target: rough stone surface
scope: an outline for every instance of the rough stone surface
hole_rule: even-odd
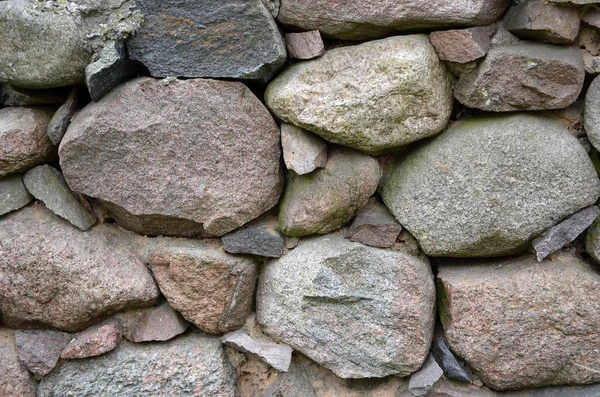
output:
[[[431,354],[429,354],[422,367],[416,372],[412,374],[409,383],[409,391],[415,396],[425,396],[437,381],[441,378],[444,373]]]
[[[600,220],[597,218],[587,231],[585,238],[585,250],[592,258],[596,263],[600,264]]]
[[[401,225],[397,221],[385,206],[375,198],[371,198],[366,205],[361,208],[348,231],[348,236],[351,241],[359,242],[370,246],[382,248],[390,247],[395,243],[398,236],[402,229]]]
[[[37,199],[44,202],[45,206],[54,213],[72,224],[82,230],[87,230],[95,224],[97,218],[85,208],[69,188],[61,172],[54,168],[48,165],[42,165],[29,170],[23,177],[23,181],[29,192]]]
[[[380,176],[379,163],[374,159],[351,149],[341,148],[330,149],[326,167],[307,175],[297,175],[291,172],[279,210],[279,225],[282,232],[287,235],[294,237],[299,237],[312,234],[324,234],[337,229],[349,221],[366,202],[376,190]]]
[[[573,241],[591,225],[600,213],[600,209],[596,206],[592,206],[574,214],[565,220],[549,229],[541,236],[533,240],[532,244],[535,250],[538,261],[541,261],[552,253],[560,249],[567,244]]]
[[[600,339],[597,325],[600,320],[600,277],[589,265],[573,256],[562,254],[551,261],[547,260],[539,264],[533,256],[528,256],[500,261],[461,265],[442,266],[439,270],[440,312],[449,345],[458,355],[465,359],[487,386],[497,390],[515,389],[551,385],[596,383],[600,381],[600,356],[588,354],[600,348]]]
[[[52,144],[46,133],[48,124],[53,114],[52,109],[44,108],[13,107],[0,109],[0,177],[12,173],[21,172],[56,157],[56,149]]]
[[[265,6],[271,13],[274,19],[278,17],[280,6],[280,0],[262,0],[262,1]]]
[[[287,372],[291,363],[292,355],[292,350],[289,346],[273,343],[263,342],[255,340],[242,331],[238,330],[224,335],[221,339],[223,343],[236,349],[242,352],[254,355],[274,368],[279,371]]]
[[[600,150],[600,78],[596,77],[592,82],[587,91],[585,99],[584,110],[584,125],[587,136],[591,144],[598,150]]]
[[[286,48],[277,26],[270,13],[260,0],[204,0],[201,7],[182,7],[180,0],[170,0],[164,1],[152,0],[140,2],[139,6],[144,18],[142,26],[127,43],[131,59],[139,61],[146,66],[153,77],[165,77],[169,76],[194,77],[230,78],[267,81],[286,62]]]
[[[155,302],[159,293],[150,273],[132,250],[122,248],[123,232],[114,227],[102,225],[83,233],[53,214],[42,205],[34,205],[0,218],[0,277],[3,281],[0,285],[0,311],[4,324],[13,328],[48,326],[68,331],[76,331],[82,329],[101,316],[113,313],[128,307],[149,305]]]
[[[51,374],[43,378],[38,391],[38,397],[79,396],[114,397],[143,396],[161,397],[168,396],[187,396],[222,397],[234,395],[236,376],[227,360],[218,339],[205,337],[199,334],[190,334],[167,342],[150,344],[135,344],[125,341],[116,349],[106,355],[89,359],[63,361]]]
[[[584,26],[582,26],[579,34],[576,40],[576,44],[582,51],[586,74],[595,75],[600,74],[600,31]]]
[[[448,346],[443,336],[434,339],[431,349],[433,355],[437,362],[443,370],[445,375],[448,379],[458,381],[460,382],[473,383],[473,380],[470,374],[464,369]]]
[[[266,217],[262,217],[239,230],[228,234],[221,238],[225,251],[230,253],[239,254],[249,254],[267,257],[277,258],[282,255],[285,245],[284,237],[278,229],[277,218],[270,216]]]
[[[403,145],[436,134],[442,130],[448,121],[452,107],[451,74],[439,60],[426,35],[407,35],[387,38],[358,45],[332,49],[316,60],[298,63],[287,69],[269,84],[265,93],[266,104],[276,115],[284,121],[316,133],[331,142],[355,148],[373,154],[396,150]]]
[[[581,20],[583,22],[592,27],[596,29],[600,29],[600,10],[594,9],[593,8],[588,10],[582,15]]]
[[[281,140],[283,151],[283,156],[286,168],[291,170],[300,175],[308,174],[316,169],[325,167],[327,160],[327,145],[321,138],[305,130],[286,123],[282,123],[281,128]]]
[[[54,114],[48,126],[47,131],[48,136],[53,144],[53,145],[58,146],[70,122],[78,107],[77,94],[76,88],[73,88],[66,101]]]
[[[86,358],[101,355],[110,351],[116,348],[121,338],[121,325],[116,321],[109,321],[109,322],[88,328],[74,337],[66,347],[62,351],[60,357],[64,359]]]
[[[22,180],[22,175],[11,175],[0,179],[0,216],[19,209],[28,204],[33,199],[25,187]]]
[[[554,109],[567,107],[576,100],[582,88],[585,74],[583,59],[580,51],[573,47],[562,47],[530,42],[513,45],[507,45],[492,47],[483,61],[473,72],[461,76],[455,87],[454,95],[464,106],[490,111],[502,112],[508,111]]]
[[[312,30],[314,31],[295,33],[289,33],[285,35],[286,44],[289,56],[296,59],[305,60],[316,58],[322,56],[325,51],[324,45],[319,30]]]
[[[257,295],[257,320],[265,333],[301,352],[343,378],[383,377],[393,374],[404,376],[417,370],[426,358],[432,338],[435,292],[429,265],[421,260],[398,252],[383,250],[348,241],[338,233],[302,241],[295,249],[283,257],[266,264],[261,274]]]
[[[168,302],[163,302],[161,305],[147,310],[141,315],[134,326],[130,327],[131,339],[134,342],[163,341],[171,339],[185,331],[189,325],[187,321],[168,304]]]
[[[112,41],[108,43],[98,52],[93,61],[85,69],[85,83],[88,90],[93,101],[98,101],[109,92],[123,82],[134,75],[136,70],[132,63],[128,58],[124,43]]]
[[[579,138],[586,137],[586,132],[584,129],[584,100],[579,99],[567,108],[552,111],[548,113],[559,120],[569,131],[573,135]]]
[[[491,45],[491,38],[496,31],[496,25],[489,25],[491,26],[476,27],[465,29],[431,32],[429,36],[431,42],[438,56],[442,60],[464,64],[475,60],[485,56]]]
[[[84,50],[86,31],[82,28],[80,18],[70,13],[56,12],[36,9],[37,2],[25,0],[23,1],[0,1],[0,51],[3,55],[0,61],[0,82],[6,82],[17,87],[30,88],[48,88],[72,85],[82,83],[84,75],[84,70],[92,55]]]
[[[223,252],[221,245],[213,241],[207,243],[203,242],[188,242],[179,246],[174,241],[170,247],[154,250],[148,261],[161,291],[173,308],[182,314],[185,319],[191,322],[204,331],[211,334],[220,334],[239,329],[244,323],[252,308],[258,268],[258,260],[248,257],[234,256]]]
[[[440,136],[406,155],[403,162],[394,170],[382,189],[382,199],[401,225],[415,237],[426,254],[431,256],[478,257],[509,255],[525,250],[532,239],[571,214],[595,203],[600,193],[600,181],[586,152],[577,139],[559,122],[550,118],[526,114],[515,114],[474,118],[453,124]]]
[[[309,0],[282,0],[278,20],[285,25],[290,25],[306,30],[319,30],[327,36],[341,39],[362,40],[390,35],[393,31],[407,31],[440,29],[458,26],[469,26],[490,24],[499,18],[511,2],[507,0],[480,0],[440,3],[433,7],[425,7],[421,1],[415,0],[408,0],[396,1],[352,0],[341,2],[316,2]]]
[[[0,327],[0,356],[3,360],[0,360],[0,395],[5,396],[34,397],[36,394],[36,384],[25,366],[19,361],[14,333],[14,331],[9,329]]]
[[[59,105],[63,103],[67,96],[64,90],[55,89],[39,90],[33,90],[14,87],[8,84],[0,84],[0,104],[7,106],[24,106],[47,105]]]
[[[21,330],[15,332],[15,337],[19,360],[35,375],[43,376],[47,374],[54,368],[60,357],[61,353],[65,346],[69,343],[70,335],[66,333],[48,330]]]
[[[521,3],[510,8],[503,21],[505,28],[510,32],[522,38],[556,44],[566,44],[573,43],[578,34],[580,14],[577,8],[558,6],[537,0],[531,0]]]
[[[272,117],[256,97],[242,83],[199,79],[180,81],[139,78],[118,87],[98,102],[89,104],[73,119],[59,149],[62,171],[72,190],[103,200],[118,224],[142,234],[157,235],[163,234],[191,236],[201,234],[222,235],[255,218],[275,205],[278,201],[283,182],[280,160],[279,131]]]

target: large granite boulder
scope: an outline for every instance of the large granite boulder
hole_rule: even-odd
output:
[[[279,226],[282,232],[288,236],[299,237],[312,234],[325,234],[339,228],[348,222],[376,191],[380,175],[378,161],[371,157],[351,149],[343,148],[335,148],[330,151],[325,168],[319,169],[310,174],[300,175],[290,172],[285,192],[279,208]]]
[[[583,384],[600,382],[600,355],[590,353],[600,349],[600,331],[597,326],[600,321],[600,276],[589,265],[573,256],[563,254],[555,258],[538,263],[535,257],[531,256],[495,261],[441,266],[438,274],[442,320],[449,344],[453,351],[466,360],[488,387],[499,390],[566,384]]]
[[[523,42],[515,45],[502,45],[490,48],[486,57],[474,70],[461,76],[455,87],[454,93],[459,102],[468,107],[497,112],[528,110],[559,109],[564,108],[575,102],[583,86],[585,71],[582,53],[575,47],[558,46],[529,42]]]
[[[454,124],[436,138],[411,151],[392,172],[381,190],[383,200],[401,224],[416,237],[425,253],[432,256],[479,257],[508,255],[524,251],[531,240],[567,216],[595,203],[600,193],[600,181],[589,157],[577,139],[558,121],[540,116],[525,114],[479,117]]]
[[[161,291],[171,306],[185,318],[205,332],[212,334],[221,334],[238,329],[243,325],[253,306],[259,261],[254,257],[226,254],[218,240],[207,240],[203,242],[188,240],[165,239],[149,252],[148,262]]]
[[[260,277],[257,295],[257,320],[266,334],[292,347],[344,378],[384,377],[393,374],[405,376],[419,369],[427,356],[432,338],[434,319],[435,289],[429,264],[415,257],[394,251],[375,248],[348,241],[339,233],[305,240],[284,257],[267,263]]]
[[[510,0],[478,0],[441,2],[431,6],[420,0],[387,0],[383,1],[367,0],[347,0],[342,2],[301,0],[282,0],[278,17],[281,23],[307,30],[318,30],[327,36],[341,39],[360,40],[385,36],[397,31],[432,30],[460,26],[486,25],[496,21],[510,4]]]
[[[46,131],[53,114],[52,109],[48,108],[9,107],[0,110],[0,177],[8,174],[25,171],[37,165],[56,158],[56,148],[48,137]]]
[[[442,130],[448,122],[452,108],[451,74],[439,60],[426,35],[409,35],[368,42],[360,45],[338,48],[328,51],[319,59],[295,64],[283,72],[268,86],[265,96],[267,106],[282,120],[311,131],[334,143],[355,148],[373,154],[392,151],[411,142],[436,134]]]
[[[147,306],[156,302],[159,292],[149,271],[134,252],[124,244],[124,231],[108,225],[101,225],[86,232],[82,232],[53,214],[41,205],[35,205],[17,211],[0,218],[0,291],[0,314],[5,325],[14,328],[48,326],[68,331],[80,330],[101,317],[129,307]]]
[[[14,331],[6,328],[0,328],[0,357],[3,357],[0,361],[0,395],[6,396],[32,397],[36,396],[36,384],[31,375],[28,371],[26,366],[19,361]]]
[[[146,66],[153,77],[165,77],[170,76],[228,78],[266,81],[283,66],[286,60],[286,49],[280,32],[272,16],[261,0],[205,0],[199,5],[182,5],[181,0],[146,0],[138,3],[145,20],[139,30],[128,40],[128,47],[131,58],[140,62]]]
[[[38,392],[38,397],[79,396],[115,397],[136,396],[150,396],[154,397],[179,396],[225,397],[234,395],[236,376],[224,353],[219,339],[206,337],[199,334],[190,334],[167,342],[140,344],[124,342],[116,349],[102,356],[95,358],[63,361],[52,373],[42,379]]]
[[[89,104],[72,121],[59,148],[61,166],[67,182],[73,190],[102,200],[109,209],[113,218],[122,226],[142,234],[159,235],[222,235],[257,217],[277,203],[283,184],[280,158],[279,131],[271,115],[255,96],[242,83],[211,80],[157,80],[150,78],[139,78],[120,86],[97,102]]]

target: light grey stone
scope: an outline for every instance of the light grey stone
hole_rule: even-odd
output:
[[[567,244],[573,241],[591,225],[600,213],[600,209],[596,206],[591,206],[576,213],[560,223],[547,230],[544,234],[532,241],[533,248],[535,249],[537,260],[541,262],[545,258],[552,253],[560,249]]]
[[[88,90],[93,101],[98,101],[105,95],[120,84],[129,78],[134,76],[136,71],[134,66],[127,56],[125,45],[120,42],[113,41],[108,43],[98,52],[93,61],[85,69],[85,83]]]
[[[176,396],[228,397],[234,396],[236,376],[226,358],[218,338],[211,338],[196,334],[190,334],[167,342],[140,344],[124,342],[116,349],[100,357],[85,359],[64,361],[50,374],[42,379],[37,396],[42,397],[77,396],[112,397],[147,396],[157,397]]]
[[[318,59],[296,64],[288,68],[270,83],[265,93],[266,104],[276,116],[286,122],[311,131],[331,142],[350,147],[372,154],[394,151],[408,143],[434,135],[441,131],[448,122],[452,107],[452,75],[439,60],[426,35],[408,35],[387,38],[358,45],[331,49]]]
[[[589,140],[596,150],[600,150],[600,77],[595,77],[587,91],[585,99],[584,110],[584,126]]]
[[[73,88],[66,101],[54,114],[48,126],[47,133],[53,145],[58,146],[64,135],[70,122],[78,107],[77,93],[76,88]]]
[[[419,370],[412,374],[409,383],[409,391],[415,396],[425,396],[437,381],[441,378],[444,373],[431,354],[429,354],[423,365]]]
[[[299,175],[308,174],[316,169],[325,167],[327,160],[327,145],[321,138],[309,132],[302,129],[286,123],[282,123],[281,128],[281,140],[283,151],[283,157],[287,169],[291,169]]]
[[[600,382],[600,356],[589,353],[600,349],[600,331],[597,326],[600,316],[600,275],[586,263],[572,255],[560,254],[555,258],[538,263],[534,255],[490,261],[486,260],[462,264],[454,263],[439,267],[438,285],[441,319],[449,345],[456,354],[463,358],[487,386],[496,390],[510,390],[553,385],[582,385]]]
[[[435,291],[429,264],[417,258],[393,251],[375,248],[348,241],[339,233],[301,240],[295,249],[283,257],[267,263],[260,276],[257,297],[257,320],[265,334],[288,345],[344,378],[384,377],[393,374],[404,377],[420,368],[428,353],[433,332]]]
[[[93,226],[96,221],[96,217],[81,204],[79,200],[70,189],[60,171],[48,165],[41,165],[30,170],[23,176],[23,181],[29,192],[37,199],[43,202],[52,212],[71,223],[75,226],[82,230],[87,230]]]
[[[527,114],[479,117],[455,123],[435,139],[415,149],[403,157],[403,162],[395,168],[381,190],[383,200],[395,217],[418,241],[424,252],[431,256],[480,257],[509,255],[524,251],[531,240],[564,218],[595,203],[600,193],[600,181],[591,161],[582,145],[561,123],[551,118]]]
[[[6,176],[0,179],[0,216],[19,209],[31,202],[33,198],[23,184],[22,175],[14,175]]]
[[[274,18],[278,18],[277,17],[279,13],[280,5],[280,0],[262,0],[262,1],[265,6],[271,13]]]
[[[529,42],[525,42],[517,45],[505,45],[492,47],[485,58],[474,71],[461,76],[454,88],[454,95],[459,102],[468,107],[497,112],[566,108],[576,100],[582,88],[585,75],[585,68],[581,51],[574,47],[558,46]]]
[[[290,171],[288,182],[279,209],[279,228],[286,236],[299,237],[312,234],[324,234],[337,229],[347,223],[368,200],[376,190],[380,176],[380,171],[378,163],[374,158],[351,149],[339,147],[330,149],[325,168],[320,169],[310,174],[300,176]]]
[[[287,372],[291,363],[292,355],[292,349],[288,346],[280,344],[264,342],[253,339],[241,330],[228,333],[221,337],[221,341],[225,344],[234,348],[239,351],[257,356],[261,360],[265,362],[278,371]]]

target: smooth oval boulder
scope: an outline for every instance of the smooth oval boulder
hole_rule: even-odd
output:
[[[126,396],[150,396],[154,397],[173,396],[221,397],[234,396],[236,375],[228,361],[219,339],[206,337],[197,333],[193,333],[167,342],[139,344],[124,342],[116,349],[102,356],[94,358],[63,361],[52,373],[42,379],[36,396],[43,397],[70,396],[97,396],[101,397]]]
[[[597,326],[600,321],[600,275],[583,261],[571,255],[563,254],[539,264],[534,256],[464,264],[450,264],[440,267],[438,278],[441,308],[441,318],[450,347],[470,365],[487,386],[497,390],[502,390],[565,384],[584,384],[600,382],[600,355],[590,353],[600,350],[600,331]]]
[[[478,0],[429,3],[419,0],[370,0],[322,1],[300,0],[282,0],[278,16],[278,20],[283,24],[301,28],[301,30],[317,30],[329,37],[352,40],[363,40],[385,36],[397,31],[434,30],[462,26],[487,25],[498,20],[511,2],[507,0]]]
[[[222,235],[250,221],[271,208],[278,202],[283,182],[280,156],[279,131],[271,115],[255,96],[242,83],[200,79],[188,80],[157,80],[150,78],[139,78],[120,86],[97,102],[89,104],[72,121],[59,147],[60,164],[67,182],[74,191],[102,200],[109,209],[113,218],[125,228],[147,235]]]
[[[34,205],[9,214],[0,219],[0,314],[4,324],[12,328],[52,327],[67,331],[81,330],[97,319],[127,308],[152,305],[158,299],[159,291],[150,273],[133,250],[127,247],[125,232],[112,226],[101,225],[83,233],[41,205]]]
[[[558,222],[581,209],[594,204],[600,195],[600,181],[589,157],[577,139],[558,121],[546,117],[526,114],[481,117],[455,123],[439,136],[410,152],[392,172],[382,188],[382,198],[397,220],[418,240],[423,251],[429,256],[478,257],[509,255],[524,251],[531,240]]]
[[[557,46],[531,42],[522,42],[515,45],[503,45],[492,47],[488,52],[484,60],[472,71],[461,76],[454,88],[454,95],[459,102],[467,107],[496,112],[504,112],[524,110],[562,109],[575,102],[583,86],[585,74],[583,55],[577,47]]]
[[[393,37],[353,46],[338,48],[328,51],[319,59],[295,64],[283,72],[269,84],[265,93],[266,104],[273,113],[284,121],[313,132],[331,142],[350,147],[372,154],[393,151],[411,142],[437,134],[447,125],[452,108],[452,80],[450,72],[439,60],[426,35],[410,35]]]
[[[260,276],[257,297],[257,320],[266,334],[288,345],[344,378],[384,377],[390,375],[405,376],[419,369],[427,356],[433,334],[435,297],[433,278],[429,264],[415,257],[394,251],[370,247],[346,240],[341,233],[312,238],[301,242],[297,247],[282,258],[267,263]]]
[[[279,209],[279,226],[281,231],[288,236],[297,237],[313,234],[325,234],[339,228],[348,222],[376,191],[380,176],[380,169],[377,160],[354,150],[345,148],[334,148],[330,151],[325,167],[306,175],[300,175],[290,172],[288,182]]]
[[[17,87],[40,89],[65,86],[83,83],[85,68],[91,59],[91,54],[84,49],[87,32],[83,29],[81,18],[75,13],[64,10],[44,8],[41,3],[30,0],[11,0],[0,2],[0,51],[3,55],[0,60],[0,82],[6,82]]]
[[[31,168],[44,162],[56,159],[56,148],[49,139],[46,132],[53,113],[51,108],[41,108],[13,107],[0,109],[0,177],[13,173],[26,171]]]

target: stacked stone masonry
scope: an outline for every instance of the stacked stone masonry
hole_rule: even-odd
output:
[[[448,1],[400,0],[0,0],[0,397],[108,397],[159,396],[258,397],[600,397],[600,48],[600,0],[480,0]]]

